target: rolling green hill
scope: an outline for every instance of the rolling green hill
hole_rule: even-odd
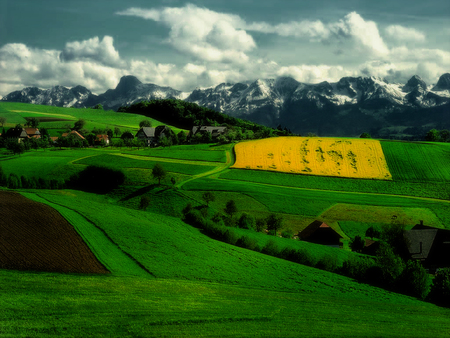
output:
[[[19,190],[26,197],[52,206],[70,221],[97,257],[112,273],[106,276],[57,274],[0,270],[2,294],[0,301],[0,337],[94,336],[149,337],[225,337],[262,336],[281,337],[316,336],[395,337],[445,337],[450,331],[450,310],[354,281],[349,278],[223,243],[209,238],[200,230],[180,221],[181,211],[187,203],[204,210],[203,192],[211,191],[216,196],[206,211],[211,215],[223,211],[228,200],[235,200],[239,214],[246,212],[257,218],[276,213],[284,218],[283,228],[297,232],[316,219],[327,220],[348,237],[363,235],[369,224],[387,224],[393,215],[403,224],[411,227],[421,219],[434,226],[450,228],[450,182],[447,144],[423,144],[381,141],[394,181],[386,181],[317,177],[229,168],[233,158],[232,145],[187,145],[150,149],[103,148],[34,150],[15,157],[0,148],[0,165],[6,174],[66,179],[91,164],[114,164],[123,168],[127,176],[126,184],[108,194],[99,195],[73,190]],[[82,117],[94,125],[136,128],[143,116],[86,109],[73,109],[0,102],[0,116],[7,114],[8,124],[22,123],[30,110],[43,116],[57,114],[73,122]],[[262,247],[271,239],[280,248],[306,249],[317,260],[330,256],[338,263],[359,255],[350,251],[267,235],[250,230],[236,229],[237,234],[251,237]],[[158,162],[169,172],[160,186],[152,176],[152,168]],[[146,211],[138,209],[143,195],[151,201]],[[68,121],[42,122],[63,123]]]

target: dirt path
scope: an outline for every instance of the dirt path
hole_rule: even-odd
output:
[[[179,188],[180,188],[186,183],[199,178],[219,173],[224,170],[230,167],[232,163],[231,156],[231,150],[226,150],[226,162],[219,165],[217,167],[210,171],[195,175],[190,178],[179,183],[174,187]],[[212,162],[207,162],[210,163]]]

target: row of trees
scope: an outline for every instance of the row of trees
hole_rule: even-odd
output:
[[[440,130],[434,129],[432,129],[428,131],[425,137],[426,142],[427,141],[438,142],[450,142],[450,131],[446,129]]]

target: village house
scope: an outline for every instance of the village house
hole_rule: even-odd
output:
[[[30,138],[34,138],[39,139],[41,136],[40,132],[38,128],[33,128],[29,127],[31,128],[24,128],[26,132],[28,137]]]
[[[29,137],[25,129],[26,128],[11,128],[7,130],[4,137],[7,138],[11,138],[18,139],[18,142],[22,142],[25,139],[29,138]]]
[[[433,270],[437,268],[450,267],[450,230],[437,228],[424,225],[422,220],[420,223],[415,225],[411,230],[405,232],[405,236],[409,241],[409,252],[412,258],[420,261],[425,268]]]
[[[80,133],[74,130],[70,131],[72,132],[66,133],[64,133],[60,136],[63,137],[68,137],[69,135],[73,135],[73,137],[78,139],[83,140],[85,139]]]
[[[341,242],[342,236],[327,224],[319,220],[315,220],[304,229],[298,233],[299,240],[307,241],[313,243],[319,244],[336,247],[341,247]]]
[[[193,126],[188,136],[191,137],[199,133],[203,134],[204,133],[210,133],[212,138],[215,139],[219,136],[223,134],[227,131],[227,127],[221,126]]]
[[[95,144],[101,145],[102,143],[103,141],[105,145],[109,145],[110,141],[108,135],[104,134],[98,134],[100,135],[96,135]]]
[[[166,126],[158,126],[156,127],[144,127],[139,129],[135,136],[139,140],[143,141],[145,142],[147,146],[149,146],[153,147],[158,145],[160,138],[165,137],[169,137],[170,135],[170,128]]]

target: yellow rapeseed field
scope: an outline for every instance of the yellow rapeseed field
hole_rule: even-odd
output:
[[[380,143],[376,140],[364,139],[329,138],[307,137],[277,137],[267,139],[244,142],[236,144],[235,148],[236,156],[236,162],[231,168],[237,168],[267,170],[290,173],[357,178],[391,180],[392,176],[389,171]]]

